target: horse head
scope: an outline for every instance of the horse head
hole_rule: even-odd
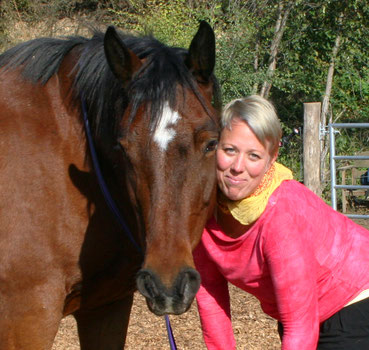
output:
[[[215,62],[215,40],[213,30],[206,22],[202,22],[188,50],[167,47],[158,43],[156,47],[138,47],[133,43],[122,40],[114,28],[110,27],[105,33],[104,47],[109,67],[124,89],[127,101],[119,126],[120,161],[124,170],[119,176],[129,195],[131,207],[135,217],[134,229],[144,252],[144,262],[137,276],[137,288],[144,295],[151,311],[158,315],[183,313],[189,308],[200,286],[200,277],[194,266],[192,251],[199,241],[205,224],[212,210],[215,200],[216,179],[215,174],[215,151],[219,134],[218,111],[212,104],[216,88],[213,73]]]

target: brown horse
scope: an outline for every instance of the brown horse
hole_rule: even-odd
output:
[[[82,37],[58,38],[41,38],[15,46],[0,56],[0,340],[0,350],[38,350],[51,349],[61,318],[72,313],[77,322],[81,348],[98,350],[120,349],[124,346],[134,291],[138,288],[155,314],[180,314],[188,310],[201,281],[193,263],[192,251],[198,242],[204,225],[214,203],[215,187],[215,149],[218,137],[218,110],[219,102],[213,70],[215,62],[215,42],[213,30],[206,22],[202,22],[188,50],[168,47],[153,38],[127,36],[110,26],[105,33],[96,32],[90,40]],[[143,254],[135,248],[113,216],[100,190],[85,132],[81,101],[85,103],[93,140],[102,174],[112,196]]]

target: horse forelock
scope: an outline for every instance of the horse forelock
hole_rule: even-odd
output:
[[[154,46],[152,50],[143,50],[145,56],[141,55],[141,51],[137,51],[139,57],[146,57],[145,64],[142,70],[132,81],[129,87],[129,91],[131,102],[134,107],[146,104],[148,108],[147,116],[152,133],[160,123],[164,108],[168,106],[173,109],[179,109],[183,107],[178,104],[177,98],[179,91],[191,90],[195,89],[194,79],[184,64],[184,56],[185,50],[181,49],[171,48],[154,41]],[[132,109],[131,118],[133,118],[137,108]]]

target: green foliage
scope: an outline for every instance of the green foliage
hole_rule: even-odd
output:
[[[175,0],[169,1],[161,0],[157,1],[153,0],[148,0],[143,7],[140,1],[131,1],[131,11],[112,10],[115,25],[124,29],[151,35],[168,44],[181,47],[188,47],[191,39],[197,29],[199,20],[203,19],[200,12],[196,12],[191,8],[185,6],[186,0]]]

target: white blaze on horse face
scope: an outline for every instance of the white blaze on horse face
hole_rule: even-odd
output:
[[[162,151],[165,151],[167,148],[169,143],[175,138],[176,132],[174,128],[173,128],[180,118],[178,112],[172,110],[166,101],[163,108],[163,112],[154,134],[154,140]]]

